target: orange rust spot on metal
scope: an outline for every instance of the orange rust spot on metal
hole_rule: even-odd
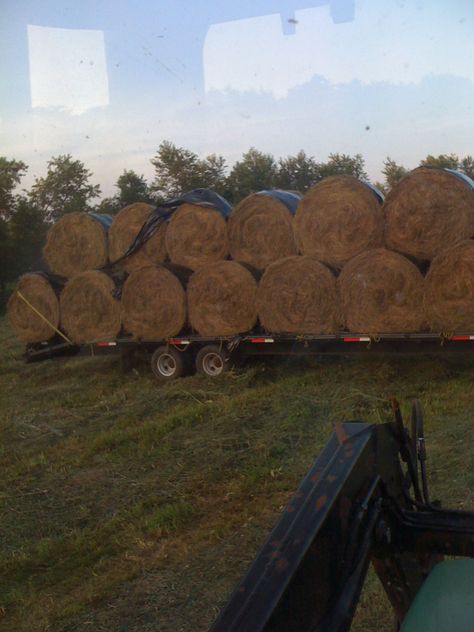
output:
[[[295,510],[295,509],[292,505],[288,505],[286,509],[287,512],[290,513],[294,512]]]
[[[278,571],[282,571],[286,569],[287,568],[289,564],[287,560],[283,558],[279,558],[281,559],[278,559],[275,565]]]
[[[316,473],[312,475],[310,479],[312,481],[310,482],[316,483],[320,479],[321,473],[322,472],[318,471]]]
[[[330,474],[327,477],[327,481],[330,482],[334,482],[337,478],[337,476]]]
[[[327,501],[327,496],[325,495],[321,495],[316,501],[316,508],[318,511],[325,505]]]
[[[349,438],[343,427],[341,423],[336,423],[334,427],[335,432],[340,444],[342,444],[346,442]]]

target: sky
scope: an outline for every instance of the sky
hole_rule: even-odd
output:
[[[124,169],[133,169],[150,180],[154,174],[150,160],[164,139],[203,155],[222,153],[230,167],[251,145],[280,157],[297,153],[301,148],[321,162],[332,152],[362,153],[372,180],[380,179],[384,159],[388,156],[411,168],[429,153],[474,154],[474,4],[469,0],[235,0],[79,0],[3,0],[0,28],[0,155],[23,160],[30,167],[22,185],[28,187],[36,176],[44,175],[49,158],[66,152],[84,161],[105,195],[113,194],[113,185]]]

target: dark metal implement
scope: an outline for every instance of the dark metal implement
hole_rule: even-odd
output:
[[[433,567],[447,554],[474,557],[474,513],[442,510],[438,503],[430,502],[426,477],[422,415],[419,401],[413,404],[412,437],[404,426],[398,403],[393,402],[395,422],[371,426],[359,421],[337,424],[329,441],[294,495],[242,581],[237,587],[212,628],[212,632],[305,632],[349,630],[369,565],[371,561],[392,604],[397,622],[402,623],[415,596]]]

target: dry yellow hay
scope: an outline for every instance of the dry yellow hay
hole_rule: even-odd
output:
[[[172,262],[194,270],[204,265],[224,259],[229,255],[229,248],[226,219],[219,211],[213,208],[184,203],[174,212],[169,222],[166,233],[166,247],[169,257]]]
[[[78,344],[110,340],[115,338],[121,330],[120,303],[114,296],[115,283],[108,275],[99,271],[86,271],[68,281],[60,296],[60,318],[61,326],[73,342]]]
[[[7,305],[7,313],[11,327],[18,339],[25,343],[35,343],[47,341],[55,335],[55,328],[59,328],[59,302],[55,290],[45,276],[35,273],[29,273],[20,277]],[[44,321],[32,308],[36,309],[49,322]],[[19,295],[19,291],[32,306],[31,308]]]
[[[383,245],[383,217],[379,199],[370,187],[351,176],[333,176],[325,179],[310,189],[303,197],[297,209],[294,221],[294,231],[298,251],[334,267],[339,267],[363,251]]]
[[[233,335],[251,330],[257,321],[256,300],[257,283],[254,276],[245,266],[233,261],[220,261],[198,269],[191,277],[187,289],[188,313],[189,320],[193,329],[203,336],[220,336]]]
[[[121,303],[123,325],[126,331],[132,334],[135,339],[160,339],[178,335],[186,323],[186,296],[182,284],[174,274],[163,266],[148,266],[132,272],[124,284]]]
[[[438,254],[432,261],[426,277],[426,311],[430,328],[434,331],[447,333],[460,332],[474,332],[474,241],[466,240],[447,249]]]
[[[474,235],[474,192],[470,184],[455,174],[439,169],[421,167],[408,174],[389,192],[384,203],[385,225],[385,238],[387,247],[422,260],[430,260],[443,249]]]
[[[133,242],[145,222],[150,216],[155,208],[149,204],[138,202],[123,208],[114,218],[109,233],[109,261],[114,262],[124,255]],[[153,264],[159,264],[166,260],[166,253],[165,238],[167,226],[165,221],[153,235],[141,248],[121,262],[121,267],[128,272]]]
[[[299,333],[303,334],[334,333],[340,328],[338,312],[339,306],[336,287],[336,278],[327,267],[311,257],[303,256],[294,256],[281,259],[268,267],[260,281],[257,293],[257,308],[260,321],[267,332],[280,333]]]
[[[234,207],[228,221],[229,240],[231,257],[235,260],[245,262],[258,269],[264,269],[271,263],[281,258],[296,254],[296,247],[293,231],[293,213],[284,202],[272,195],[272,191],[251,194]],[[299,199],[296,195],[282,192],[288,197],[294,198],[294,207],[295,209]]]
[[[76,212],[65,215],[48,230],[46,245],[43,250],[43,255],[50,270],[55,274],[66,277],[70,277],[87,270],[103,267],[107,263],[108,257],[107,231],[111,221],[110,216],[98,215]]]
[[[402,255],[381,248],[363,252],[345,265],[338,279],[338,284],[344,323],[346,328],[352,332],[367,333],[417,332],[425,326],[425,320],[423,311],[424,297],[424,279],[418,268]]]

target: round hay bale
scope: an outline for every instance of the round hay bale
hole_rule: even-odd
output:
[[[234,207],[228,221],[230,253],[233,259],[247,263],[258,269],[263,269],[278,259],[296,254],[296,246],[293,231],[293,215],[300,199],[297,195],[286,192],[263,191],[249,195]]]
[[[55,331],[59,326],[59,302],[54,288],[44,275],[37,273],[29,273],[20,277],[14,290],[8,301],[7,308],[7,313],[11,327],[19,340],[25,343],[35,343],[47,341],[55,335]],[[19,296],[19,291],[26,299],[48,322],[44,320]]]
[[[43,255],[50,270],[55,274],[66,277],[71,277],[84,271],[102,267],[107,263],[108,257],[107,231],[113,219],[107,215],[74,212],[65,215],[48,230],[46,243],[43,249]]]
[[[112,339],[118,335],[121,328],[120,303],[113,295],[115,288],[115,284],[112,278],[100,271],[87,271],[69,280],[60,295],[60,319],[62,327],[74,343],[80,344]]]
[[[474,235],[474,191],[468,180],[454,173],[438,169],[422,167],[416,169],[403,178],[388,194],[384,202],[385,225],[385,238],[387,247],[422,260],[431,260],[441,250]]]
[[[124,255],[135,239],[140,230],[155,208],[149,204],[139,202],[124,207],[114,218],[109,233],[109,257],[111,262],[115,262]],[[125,271],[130,272],[145,266],[162,263],[166,258],[165,237],[167,226],[165,221],[144,245],[120,263]]]
[[[474,241],[466,240],[447,249],[438,254],[432,261],[426,277],[425,307],[429,326],[433,331],[446,332],[470,332],[474,330]]]
[[[121,309],[124,329],[138,339],[157,339],[171,337],[179,334],[186,323],[186,300],[185,291],[179,279],[169,270],[162,266],[148,266],[132,272],[125,282],[122,292]]]
[[[224,336],[247,332],[253,328],[257,320],[256,299],[257,283],[253,274],[248,268],[234,261],[220,261],[198,269],[191,277],[187,289],[188,313],[189,320],[193,329],[203,336]]]
[[[267,268],[259,284],[257,295],[257,308],[260,321],[265,330],[276,333],[299,333],[304,334],[335,333],[340,327],[338,312],[339,308],[335,276],[327,267],[311,257],[303,256],[291,256],[273,263]]]
[[[380,248],[362,253],[345,265],[338,279],[341,306],[345,327],[351,331],[361,333],[417,332],[424,327],[423,301],[424,297],[424,278],[416,266],[402,255]]]
[[[379,197],[372,188],[351,176],[333,176],[325,179],[310,189],[303,197],[296,212],[294,223],[295,240],[300,254],[307,255],[334,267],[339,267],[363,251],[383,245],[383,217]]]
[[[172,262],[194,270],[207,264],[224,259],[229,255],[229,248],[226,219],[220,211],[213,208],[184,203],[173,213],[168,225],[166,235],[166,247],[169,257]]]

